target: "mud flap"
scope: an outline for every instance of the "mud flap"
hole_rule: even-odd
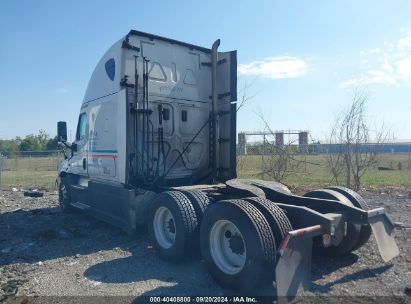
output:
[[[299,291],[309,289],[311,282],[311,268],[313,236],[319,235],[321,231],[321,226],[319,225],[314,226],[289,232],[280,245],[278,250],[279,254],[276,270],[276,278],[277,296],[279,302],[287,302],[296,296]]]
[[[394,238],[392,235],[394,228],[394,224],[390,219],[385,212],[384,208],[379,208],[372,210],[368,211],[368,221],[371,226],[381,257],[386,263],[399,254],[399,250]]]

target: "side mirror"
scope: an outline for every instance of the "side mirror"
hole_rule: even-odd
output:
[[[77,152],[78,147],[76,143],[72,143],[71,146],[71,151],[73,152]]]
[[[67,126],[66,122],[62,121],[59,121],[57,124],[57,131],[58,141],[65,142],[67,141]]]

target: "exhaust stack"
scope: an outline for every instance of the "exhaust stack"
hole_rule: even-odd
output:
[[[219,153],[219,144],[218,142],[219,134],[218,130],[219,130],[218,122],[219,124],[218,109],[218,103],[217,80],[217,75],[218,53],[218,48],[220,44],[220,39],[217,39],[212,46],[211,58],[212,72],[212,144],[212,160],[212,166],[213,170],[212,175],[212,179],[213,183],[217,182],[218,175]]]

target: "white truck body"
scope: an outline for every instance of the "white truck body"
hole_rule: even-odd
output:
[[[81,106],[75,141],[71,146],[71,154],[60,166],[60,180],[64,179],[73,204],[82,209],[88,209],[108,221],[127,230],[145,222],[147,202],[153,193],[164,191],[164,187],[214,183],[227,180],[236,176],[235,142],[236,134],[236,90],[236,51],[224,53],[215,53],[217,85],[213,92],[212,77],[212,50],[170,39],[132,30],[110,48],[99,61],[91,77]],[[218,140],[214,141],[212,127],[213,95],[218,101],[218,122],[216,134]],[[213,175],[213,161],[217,161],[218,174]],[[211,148],[215,141],[219,146],[215,149]]]
[[[75,207],[86,211],[131,233],[145,223],[152,243],[163,258],[173,260],[181,259],[199,247],[204,261],[212,276],[225,287],[242,291],[251,289],[261,282],[268,282],[276,277],[278,296],[295,295],[300,287],[309,287],[312,246],[321,254],[336,256],[347,254],[363,246],[373,232],[382,258],[387,261],[398,255],[399,251],[392,234],[394,226],[382,207],[367,211],[363,209],[363,200],[357,193],[342,187],[332,187],[311,191],[302,196],[292,194],[286,186],[275,182],[236,179],[236,51],[222,53],[217,51],[219,40],[209,49],[133,30],[106,52],[94,70],[81,106],[75,141],[70,146],[67,142],[67,127],[65,122],[58,122],[58,136],[71,153],[61,165],[59,175],[59,202],[64,212]]]
[[[153,155],[157,156],[158,105],[160,103],[170,112],[169,119],[163,119],[164,142],[167,150],[166,168],[172,164],[198,131],[199,127],[209,119],[212,103],[211,97],[212,93],[210,58],[210,50],[156,36],[135,31],[131,31],[129,35],[115,43],[103,56],[97,65],[91,77],[81,107],[75,142],[77,149],[64,167],[66,172],[79,175],[90,180],[101,180],[124,184],[128,183],[130,159],[132,153],[142,153],[141,149],[133,150],[142,143],[135,144],[131,139],[134,127],[130,122],[129,103],[133,103],[135,90],[131,87],[135,82],[135,59],[140,76],[138,82],[138,100],[143,99],[143,78],[141,74],[144,57],[148,59],[148,81],[149,107],[152,111],[150,118],[153,125],[154,144],[150,141],[154,148]],[[204,172],[210,166],[209,136],[209,128],[204,128],[178,162],[167,175],[167,179],[180,178],[188,180],[199,171]],[[230,102],[235,100],[236,80],[236,67],[235,52],[230,53],[219,53],[219,57],[222,62],[219,66],[219,81],[218,94],[230,93],[220,99],[220,108],[229,111],[233,108]],[[228,138],[234,134],[232,145],[226,144],[221,150],[221,166],[232,170],[226,179],[235,176],[235,171],[230,150],[235,144],[235,133],[230,132],[230,119],[223,119],[219,134]],[[125,80],[130,87],[126,87],[120,83]],[[182,119],[183,111],[186,118]],[[142,132],[140,124],[138,131]]]

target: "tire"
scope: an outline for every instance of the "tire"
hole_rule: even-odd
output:
[[[323,246],[321,238],[319,237],[314,238],[313,247],[313,251],[318,254],[333,257],[337,257],[345,255],[352,251],[357,243],[360,235],[361,225],[349,223],[347,223],[347,232],[340,243],[336,246],[325,247]],[[310,197],[315,198],[335,200],[339,201],[344,204],[350,206],[354,206],[345,196],[338,192],[332,190],[326,189],[318,189],[304,194],[304,197]]]
[[[275,239],[276,244],[278,250],[278,247],[281,243],[283,239],[288,233],[288,232],[292,230],[292,226],[285,213],[285,212],[271,201],[267,199],[256,197],[249,198],[244,199],[255,206],[264,216],[267,220],[270,226]]]
[[[349,199],[354,206],[360,208],[364,210],[365,202],[364,200],[359,194],[352,190],[348,188],[337,186],[333,186],[335,187],[327,187],[327,189],[330,189],[336,191],[340,193]],[[368,242],[372,232],[371,226],[368,224],[364,225],[361,225],[361,229],[359,238],[356,244],[352,250],[353,251],[357,250],[358,249]]]
[[[194,243],[194,236],[198,223],[194,208],[187,197],[183,193],[176,191],[169,191],[158,194],[149,208],[148,217],[148,229],[150,240],[162,259],[173,261],[179,261],[192,254],[195,248]]]
[[[206,194],[199,190],[182,190],[181,192],[189,199],[195,211],[198,223],[196,230],[193,235],[193,240],[195,248],[195,252],[199,254],[200,242],[200,227],[201,223],[205,210],[206,210],[209,203],[209,199]]]
[[[201,236],[200,241],[202,257],[212,277],[221,285],[225,288],[247,292],[253,289],[256,285],[265,283],[272,279],[275,272],[276,256],[276,249],[274,236],[268,223],[263,214],[249,202],[242,200],[228,200],[224,201],[220,201],[210,205],[205,212],[201,226]]]
[[[199,225],[201,224],[201,221],[204,213],[209,203],[209,199],[206,194],[199,190],[182,190],[181,192],[189,199],[194,208],[197,218]]]
[[[291,195],[292,193],[288,187],[281,183],[273,181],[268,181],[260,180],[252,179],[254,180],[250,180],[252,184],[256,185],[257,187],[259,186],[265,188],[267,188],[274,191],[282,193],[282,194]]]
[[[63,213],[72,213],[74,212],[74,208],[70,205],[70,195],[69,186],[67,181],[64,177],[60,179],[59,188],[59,204],[61,209]]]

